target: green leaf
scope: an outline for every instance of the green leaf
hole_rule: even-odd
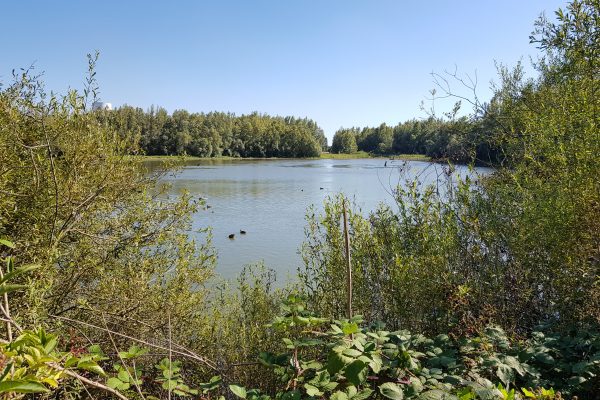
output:
[[[246,389],[243,387],[235,385],[229,385],[229,389],[238,397],[245,399],[247,395]]]
[[[213,376],[208,383],[200,383],[199,387],[205,391],[210,391],[214,390],[218,388],[222,382],[222,380],[220,376]]]
[[[105,355],[100,346],[96,344],[95,344],[88,347],[88,352],[93,355],[98,355],[96,356],[104,357]]]
[[[77,364],[77,368],[92,372],[98,375],[102,376],[106,376],[105,372],[96,362],[92,361],[82,361]]]
[[[27,285],[9,284],[3,284],[1,285],[0,286],[0,295],[1,295],[19,290],[27,289],[28,287]]]
[[[324,394],[318,388],[310,384],[306,383],[305,385],[304,383],[304,387],[308,396],[314,397],[317,396],[321,396]]]
[[[353,400],[365,400],[370,397],[373,392],[373,390],[369,388],[365,388],[352,397]]]
[[[540,362],[545,364],[550,365],[554,364],[555,361],[553,357],[549,354],[544,352],[540,352],[535,355],[536,360]]]
[[[348,397],[346,393],[341,391],[337,391],[331,395],[330,400],[348,400]]]
[[[367,378],[369,369],[366,363],[360,360],[356,360],[349,364],[346,368],[344,375],[348,380],[351,383],[357,386],[361,385]]]
[[[6,274],[1,278],[0,279],[0,284],[2,284],[8,281],[17,276],[27,273],[36,269],[40,268],[40,266],[38,265],[25,265],[27,266],[23,266],[16,268],[10,272]]]
[[[359,330],[358,324],[354,323],[343,323],[342,326],[342,332],[346,335],[357,333]]]
[[[301,398],[301,394],[299,391],[295,390],[293,391],[287,392],[285,393],[281,396],[281,400],[300,400]],[[270,400],[270,397],[266,396],[261,396],[260,399],[268,399]]]
[[[15,247],[14,243],[13,243],[9,241],[4,239],[0,239],[0,244],[10,248],[12,249],[16,248]]]
[[[371,361],[369,362],[369,366],[373,371],[376,375],[377,374],[379,373],[383,365],[383,361],[379,355],[373,354],[371,357]]]
[[[588,367],[589,363],[586,361],[576,362],[572,367],[572,372],[575,374],[580,374],[586,371]]]
[[[357,350],[349,348],[350,349],[346,349],[341,353],[349,357],[356,358],[362,355],[363,353]]]
[[[509,384],[514,381],[515,377],[514,370],[506,365],[502,364],[497,368],[496,374],[500,379],[505,386]]]
[[[50,392],[45,386],[38,382],[30,380],[6,380],[1,382],[0,383],[0,393],[39,393]]]
[[[332,376],[341,370],[348,364],[354,361],[352,358],[343,355],[335,351],[331,351],[328,358],[327,369]]]
[[[459,399],[455,396],[447,392],[437,389],[433,389],[435,390],[430,390],[423,392],[419,395],[418,400],[455,400]]]
[[[536,396],[535,393],[532,392],[525,388],[521,388],[521,390],[525,396],[529,398],[534,398],[534,400]]]
[[[111,377],[106,381],[107,386],[113,389],[116,389],[121,386],[123,382],[119,379],[115,377]]]
[[[118,373],[118,378],[123,382],[129,382],[130,380],[130,375],[128,371],[124,368],[121,368]]]
[[[387,382],[379,386],[379,390],[382,395],[387,398],[395,400],[402,400],[404,396],[403,392],[400,386],[391,382]]]
[[[357,394],[358,390],[355,385],[351,385],[346,388],[346,393],[349,399],[354,397]]]
[[[46,353],[47,354],[51,353],[55,348],[57,344],[58,340],[58,337],[53,335],[53,336],[49,338],[44,346],[44,350]]]

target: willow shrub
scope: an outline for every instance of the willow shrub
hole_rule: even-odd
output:
[[[600,169],[597,158],[600,153],[599,41],[598,36],[600,5],[596,0],[575,1],[556,13],[556,23],[541,18],[531,39],[545,52],[536,65],[540,75],[537,79],[524,80],[520,71],[501,70],[501,84],[494,96],[493,115],[480,110],[494,142],[503,150],[505,162],[492,175],[474,184],[465,180],[457,182],[448,181],[447,192],[440,197],[435,187],[416,189],[413,184],[397,190],[395,207],[383,207],[366,217],[354,212],[350,218],[355,299],[354,308],[370,320],[380,319],[397,327],[424,330],[472,330],[492,320],[511,332],[529,332],[540,322],[553,322],[565,328],[580,325],[594,325],[600,322]],[[304,252],[306,267],[300,272],[312,307],[324,315],[342,316],[344,312],[345,268],[340,221],[341,197],[327,202],[323,216],[310,215]]]
[[[9,238],[17,245],[11,254],[23,262],[43,265],[28,282],[28,290],[18,295],[12,311],[14,319],[24,328],[44,325],[58,328],[63,323],[56,317],[67,317],[142,338],[165,337],[169,330],[174,340],[191,345],[190,338],[207,322],[201,310],[206,306],[205,283],[212,273],[215,256],[209,242],[197,245],[186,236],[190,216],[199,206],[187,193],[176,199],[169,199],[158,183],[160,176],[146,174],[139,161],[127,155],[132,145],[99,121],[87,108],[94,86],[93,58],[85,97],[72,90],[65,97],[46,93],[41,82],[27,70],[0,91],[0,237]],[[98,329],[88,329],[75,323],[72,333],[82,341],[86,337],[101,343],[110,343],[109,338]]]

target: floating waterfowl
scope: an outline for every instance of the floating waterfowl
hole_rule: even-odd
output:
[[[235,234],[230,234],[228,235],[229,239],[234,239],[235,238]]]
[[[246,231],[244,230],[240,230],[240,234],[244,235],[245,233],[246,235]]]

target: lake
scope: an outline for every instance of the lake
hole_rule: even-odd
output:
[[[442,171],[443,165],[427,162],[378,159],[356,159],[344,160],[324,159],[212,160],[186,161],[181,171],[174,175],[170,174],[163,179],[172,185],[169,196],[177,196],[183,189],[187,190],[194,196],[205,198],[207,208],[193,215],[193,230],[212,227],[213,243],[218,253],[217,273],[226,278],[233,278],[245,264],[263,261],[268,267],[277,271],[278,279],[284,279],[295,274],[297,268],[302,262],[298,251],[304,239],[305,214],[308,207],[314,205],[322,211],[325,198],[342,192],[354,200],[364,213],[375,209],[380,202],[394,205],[392,190],[406,179],[418,178],[423,184],[434,183]],[[469,172],[467,167],[458,166],[454,173],[462,176],[475,173],[490,173],[488,168],[477,168],[475,172]],[[236,234],[234,239],[229,238],[229,234]],[[203,239],[201,234],[195,233],[199,239]],[[243,236],[240,230],[247,231]]]

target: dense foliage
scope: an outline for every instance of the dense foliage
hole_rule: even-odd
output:
[[[134,138],[139,144],[139,148],[145,155],[185,155],[201,157],[318,157],[322,150],[327,150],[327,141],[322,129],[313,121],[305,118],[301,119],[292,117],[274,117],[263,114],[254,113],[247,115],[237,116],[231,113],[213,112],[207,114],[201,113],[190,113],[184,110],[178,110],[169,115],[164,108],[152,108],[146,112],[139,108],[124,106],[115,110],[97,112],[99,118],[125,137]]]
[[[558,12],[556,24],[542,19],[531,39],[547,52],[537,65],[540,74],[537,79],[524,80],[519,66],[514,72],[503,70],[500,84],[492,102],[482,111],[497,114],[490,129],[504,150],[502,163],[494,174],[474,182],[456,177],[450,166],[437,185],[426,188],[410,182],[395,190],[396,206],[381,208],[366,218],[356,212],[350,216],[354,284],[356,296],[356,310],[370,322],[381,319],[395,328],[401,327],[438,333],[452,327],[475,329],[493,321],[512,333],[527,334],[539,323],[554,322],[566,327],[600,323],[600,179],[600,167],[596,158],[600,151],[598,79],[599,74],[596,50],[600,50],[600,41],[597,34],[600,6],[594,1],[576,2],[569,6],[568,12]],[[346,268],[343,252],[342,230],[339,224],[343,199],[333,199],[326,207],[324,216],[310,215],[304,252],[306,267],[301,273],[311,307],[323,315],[344,316],[344,298],[334,295],[344,291]]]
[[[342,140],[348,143],[355,142],[358,150],[380,155],[407,154],[422,154],[437,160],[448,160],[458,163],[498,164],[502,159],[498,139],[494,134],[492,116],[484,112],[482,116],[445,119],[432,116],[423,120],[414,119],[400,123],[392,127],[382,124],[378,127],[352,128],[348,129],[342,128],[337,131],[333,138],[333,144]],[[332,146],[331,152],[349,153],[353,151],[351,147],[336,147]]]

